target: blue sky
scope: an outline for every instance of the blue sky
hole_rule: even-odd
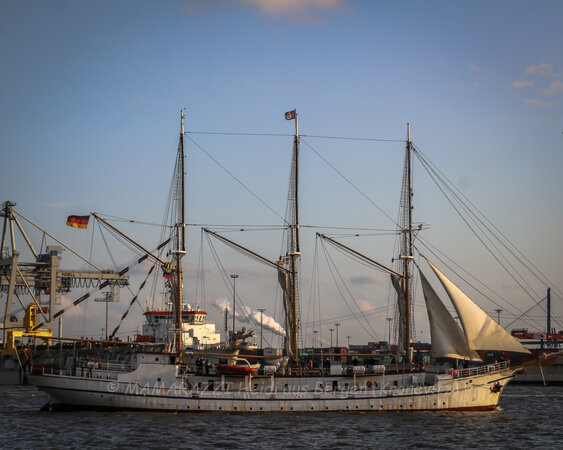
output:
[[[292,133],[292,124],[282,119],[285,111],[298,108],[302,134],[405,139],[407,121],[411,123],[413,142],[452,179],[553,281],[561,280],[562,179],[563,105],[563,4],[558,1],[348,1],[344,0],[122,1],[4,1],[0,3],[0,90],[0,149],[1,153],[0,200],[17,201],[17,209],[84,253],[89,249],[90,236],[64,227],[65,216],[92,211],[153,222],[161,219],[176,150],[180,108],[186,107],[188,131]],[[236,138],[193,134],[193,139],[282,215],[285,207],[291,138]],[[188,220],[193,223],[278,223],[276,217],[188,141]],[[393,224],[305,147],[302,156],[302,220],[304,224],[390,228]],[[396,218],[404,144],[397,143],[372,144],[312,139],[306,140],[390,215]],[[468,268],[500,290],[520,309],[530,308],[532,299],[510,288],[511,279],[481,258],[486,257],[418,166],[415,170],[415,220],[433,224],[424,236],[445,250],[451,248]],[[247,293],[241,276],[241,291],[253,308],[261,307],[276,281],[241,260],[231,259],[229,270],[247,273]],[[314,238],[305,238],[302,312],[307,310],[309,284]],[[356,244],[386,263],[394,256],[391,245],[363,238]],[[376,306],[387,305],[387,287],[370,286],[357,294],[360,302]],[[319,311],[326,318],[348,313],[331,290]],[[274,259],[279,252],[281,235],[259,236],[255,245]],[[190,233],[191,254],[185,264],[197,265],[200,234],[195,228]],[[361,343],[369,338],[348,320],[341,331]],[[227,287],[217,284],[208,289],[210,297],[230,296]],[[158,235],[152,230],[135,232],[138,239],[156,243]],[[372,318],[381,338],[384,334],[385,316]],[[352,265],[342,269],[348,277],[360,276]],[[425,318],[421,309],[418,320],[424,334]],[[102,311],[92,319],[94,334]],[[539,295],[546,287],[539,283],[533,287]],[[113,305],[116,318],[124,305]],[[495,307],[485,302],[481,305],[490,312]],[[375,298],[376,287],[385,300]],[[274,304],[265,306],[274,315]]]

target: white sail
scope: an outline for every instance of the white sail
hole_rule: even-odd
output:
[[[461,321],[469,348],[473,350],[489,350],[510,351],[524,353],[531,353],[525,347],[512,336],[456,286],[431,263],[427,261],[440,280],[452,302]]]
[[[463,332],[446,308],[432,287],[420,271],[422,286],[428,314],[431,335],[432,353],[432,357],[442,357],[463,359],[475,361],[483,361],[476,352],[468,347],[466,338]]]

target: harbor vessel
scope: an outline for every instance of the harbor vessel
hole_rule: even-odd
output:
[[[326,411],[388,411],[491,410],[497,407],[503,388],[522,368],[503,361],[454,369],[446,373],[419,366],[413,362],[412,309],[413,271],[419,271],[430,323],[433,357],[458,359],[464,363],[483,363],[477,351],[492,350],[528,353],[526,349],[452,282],[431,261],[423,270],[414,264],[414,230],[412,216],[412,185],[411,164],[413,147],[408,130],[406,142],[404,181],[402,199],[401,249],[399,257],[403,269],[397,271],[370,259],[347,247],[348,251],[375,264],[389,275],[396,291],[400,319],[397,358],[393,363],[350,366],[341,364],[335,357],[326,365],[323,360],[336,355],[320,355],[320,367],[306,368],[299,364],[299,288],[298,263],[300,258],[298,185],[300,141],[297,110],[286,112],[285,119],[295,121],[287,230],[287,252],[277,261],[270,261],[249,250],[243,249],[276,269],[283,294],[285,325],[284,357],[272,364],[263,363],[258,370],[240,359],[203,368],[196,363],[202,353],[186,347],[183,325],[184,304],[182,259],[186,252],[184,114],[182,110],[176,170],[177,213],[170,240],[169,261],[129,240],[159,266],[166,279],[172,305],[173,326],[162,347],[135,351],[126,363],[116,364],[108,360],[100,360],[68,369],[31,369],[28,381],[50,395],[53,405],[100,408],[175,411],[269,412]],[[441,285],[455,308],[462,326],[456,322],[429,281],[430,275]],[[233,245],[239,245],[209,230],[213,235]],[[343,245],[326,236],[319,235],[337,245]]]

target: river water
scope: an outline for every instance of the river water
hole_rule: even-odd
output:
[[[61,447],[90,447],[113,448],[120,447],[197,448],[315,448],[355,447],[360,448],[413,448],[417,447],[448,448],[470,447],[495,448],[524,448],[528,447],[559,448],[563,447],[563,387],[508,385],[502,396],[499,409],[489,412],[377,412],[254,414],[198,413],[110,412],[83,411],[75,412],[57,412],[39,411],[48,400],[47,395],[31,386],[0,386],[0,448]]]

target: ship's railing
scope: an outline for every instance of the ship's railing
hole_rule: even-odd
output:
[[[79,360],[76,369],[92,369],[109,371],[126,372],[134,371],[135,367],[129,362],[122,362],[112,361],[114,362],[106,361],[95,361]]]
[[[117,372],[109,371],[91,370],[83,368],[71,369],[57,369],[52,368],[48,369],[43,369],[42,373],[47,374],[74,377],[87,378],[100,379],[113,380],[117,380],[118,376]]]
[[[504,361],[482,366],[460,369],[457,373],[457,377],[466,377],[475,375],[482,374],[503,369],[506,369],[509,365],[509,361]]]
[[[81,377],[92,378],[117,379],[117,374],[124,372],[131,372],[136,369],[132,364],[125,362],[100,362],[86,361],[80,360],[75,368],[43,368],[42,371],[45,374],[51,374]]]
[[[96,368],[99,370],[103,370],[123,372],[131,372],[136,368],[132,364],[124,362],[98,362]]]

